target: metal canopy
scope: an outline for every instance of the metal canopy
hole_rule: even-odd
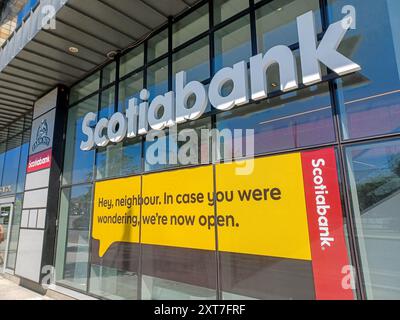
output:
[[[92,70],[107,61],[107,53],[114,50],[122,50],[139,41],[154,30],[167,22],[169,16],[175,16],[194,5],[199,0],[67,0],[64,6],[62,0],[57,0],[62,4],[56,15],[56,30],[47,30],[41,29],[19,49],[12,48],[17,54],[9,54],[6,62],[7,46],[16,46],[12,39],[15,34],[24,31],[30,19],[34,20],[35,12],[31,14],[26,21],[3,46],[0,52],[0,68],[0,92],[0,132],[32,110],[34,102],[41,96],[59,84],[63,84],[69,86],[83,77]],[[70,47],[79,47],[79,52],[75,54],[69,52]],[[47,0],[41,0],[42,5]],[[41,9],[40,5],[36,11]]]

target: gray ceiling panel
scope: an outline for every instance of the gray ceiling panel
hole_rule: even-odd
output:
[[[66,21],[74,26],[78,26],[89,34],[93,35],[100,39],[102,39],[111,43],[116,47],[123,48],[134,42],[133,38],[127,36],[116,29],[109,26],[105,25],[103,21],[99,21],[76,10],[71,7],[67,6],[60,12],[59,16],[59,20]]]
[[[23,78],[16,76],[15,75],[3,72],[4,73],[0,73],[0,80],[2,80],[7,81],[11,83],[17,83],[24,86],[37,89],[42,91],[48,89],[48,86],[43,84],[41,84],[36,81],[23,79]]]
[[[41,55],[41,56],[50,60],[57,61],[66,65],[88,71],[96,67],[96,64],[90,61],[81,58],[71,54],[65,50],[61,50],[61,49],[49,46],[39,42],[35,40],[30,42],[24,50],[25,51],[31,52],[35,54]]]
[[[19,68],[11,66],[13,65],[8,65],[5,70],[8,74],[11,74],[15,76],[20,77],[23,79],[35,81],[43,85],[52,86],[56,84],[53,80],[49,79],[48,77],[40,76],[30,71],[22,70]]]
[[[70,0],[68,5],[83,13],[100,21],[102,21],[106,24],[120,31],[136,40],[138,39],[151,30],[134,20],[129,17],[118,11],[113,10],[107,3],[100,2],[99,0]]]
[[[150,29],[154,29],[163,24],[166,20],[166,15],[158,11],[154,10],[150,7],[144,2],[140,0],[130,0],[130,5],[126,7],[125,1],[105,0],[100,0],[104,3],[111,7],[115,10],[123,13]]]
[[[66,52],[68,52],[69,47],[76,47],[77,43],[59,37],[47,31],[42,31],[35,38],[43,44],[53,47],[57,48]],[[97,65],[101,64],[105,59],[105,55],[85,46],[84,44],[79,46],[79,52],[74,56],[80,57]]]
[[[76,79],[76,77],[81,78],[87,71],[88,70],[83,70],[71,65],[65,65],[67,64],[60,62],[62,61],[56,61],[31,52],[30,52],[23,50],[18,56],[19,59],[23,59],[23,60],[32,62],[38,65],[46,66],[52,70],[54,70],[61,71],[74,76]]]

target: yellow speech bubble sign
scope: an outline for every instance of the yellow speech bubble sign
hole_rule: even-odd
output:
[[[143,198],[153,198],[153,202],[143,206],[142,213],[142,243],[153,245],[209,250],[215,250],[215,231],[214,227],[208,227],[207,222],[209,217],[214,217],[213,194],[213,166],[198,167],[198,168],[179,170],[168,172],[148,175],[143,177]]]
[[[128,178],[101,182],[96,183],[95,187],[94,204],[93,219],[92,238],[100,241],[99,252],[99,257],[103,257],[111,245],[115,242],[139,243],[140,212],[141,190],[141,177],[132,177]]]
[[[255,159],[253,172],[249,175],[236,175],[236,163],[216,165],[216,184],[217,192],[221,194],[233,192],[235,196],[233,201],[225,201],[218,203],[217,208],[218,215],[225,215],[232,214],[237,222],[237,228],[218,228],[218,237],[219,247],[221,251],[305,260],[311,260],[311,251],[310,246],[301,159],[301,155],[297,153],[287,155]]]

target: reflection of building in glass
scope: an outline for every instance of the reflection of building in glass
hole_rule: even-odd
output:
[[[18,15],[28,1],[29,0],[2,0],[0,3],[0,45],[2,45],[7,39],[15,29],[17,26],[18,19]]]

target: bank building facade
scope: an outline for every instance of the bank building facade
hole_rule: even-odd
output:
[[[86,0],[9,0],[1,2],[0,41],[0,275],[40,293],[78,299],[137,300],[333,300],[375,300],[400,298],[400,146],[400,3],[396,0]]]

